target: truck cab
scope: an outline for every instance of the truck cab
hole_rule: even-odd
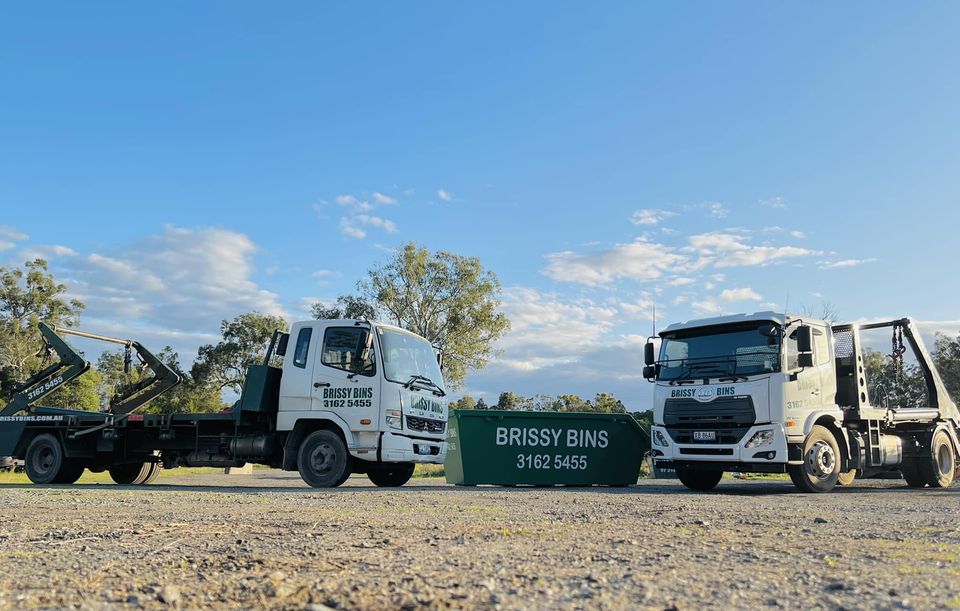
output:
[[[411,472],[413,463],[444,463],[446,450],[447,401],[437,351],[423,338],[395,326],[351,320],[312,320],[295,323],[291,329],[284,356],[279,392],[277,431],[290,433],[292,441],[303,437],[305,430],[320,422],[332,423],[343,434],[355,471],[364,472],[382,463],[403,463]]]
[[[832,325],[826,321],[772,312],[755,312],[672,324],[659,334],[659,356],[651,340],[646,346],[644,376],[655,383],[651,455],[659,468],[674,468],[683,485],[704,491],[718,485],[724,471],[788,473],[800,491],[826,492],[838,483],[849,484],[856,477],[866,477],[899,470],[911,485],[943,486],[952,483],[958,446],[957,433],[960,417],[911,321],[907,318],[864,325]],[[861,328],[893,328],[894,338],[906,336],[925,375],[931,406],[926,408],[895,406],[876,407],[870,404],[859,332]]]

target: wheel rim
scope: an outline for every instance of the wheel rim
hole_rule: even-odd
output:
[[[939,472],[943,476],[948,477],[954,472],[952,450],[948,444],[941,444],[937,451],[937,460]]]
[[[310,459],[310,464],[313,471],[319,474],[328,474],[333,470],[336,459],[336,452],[330,443],[321,443],[311,452]]]
[[[37,451],[33,458],[32,465],[34,471],[39,474],[46,474],[50,472],[55,462],[55,454],[52,448],[48,447],[44,447]]]
[[[811,447],[807,454],[806,464],[808,473],[813,476],[819,479],[826,479],[832,475],[836,467],[836,456],[832,447],[824,441],[817,441]]]

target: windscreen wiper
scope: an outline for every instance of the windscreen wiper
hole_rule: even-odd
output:
[[[416,374],[414,374],[403,386],[410,389],[415,383],[420,382],[433,387],[433,392],[436,396],[443,397],[446,393],[442,390],[440,386],[427,377]]]

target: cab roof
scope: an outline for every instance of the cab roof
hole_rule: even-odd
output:
[[[660,331],[661,336],[668,333],[688,329],[760,321],[769,321],[784,326],[798,317],[771,311],[762,311],[751,314],[744,313],[691,320],[672,324]]]

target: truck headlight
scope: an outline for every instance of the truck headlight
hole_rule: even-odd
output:
[[[386,422],[389,427],[395,429],[402,429],[402,415],[401,410],[386,410]]]
[[[746,448],[755,448],[770,445],[774,442],[774,434],[772,430],[767,429],[756,432],[748,441],[745,445]]]
[[[662,432],[658,430],[654,430],[652,437],[654,445],[662,447],[667,447],[670,445],[666,437]]]

